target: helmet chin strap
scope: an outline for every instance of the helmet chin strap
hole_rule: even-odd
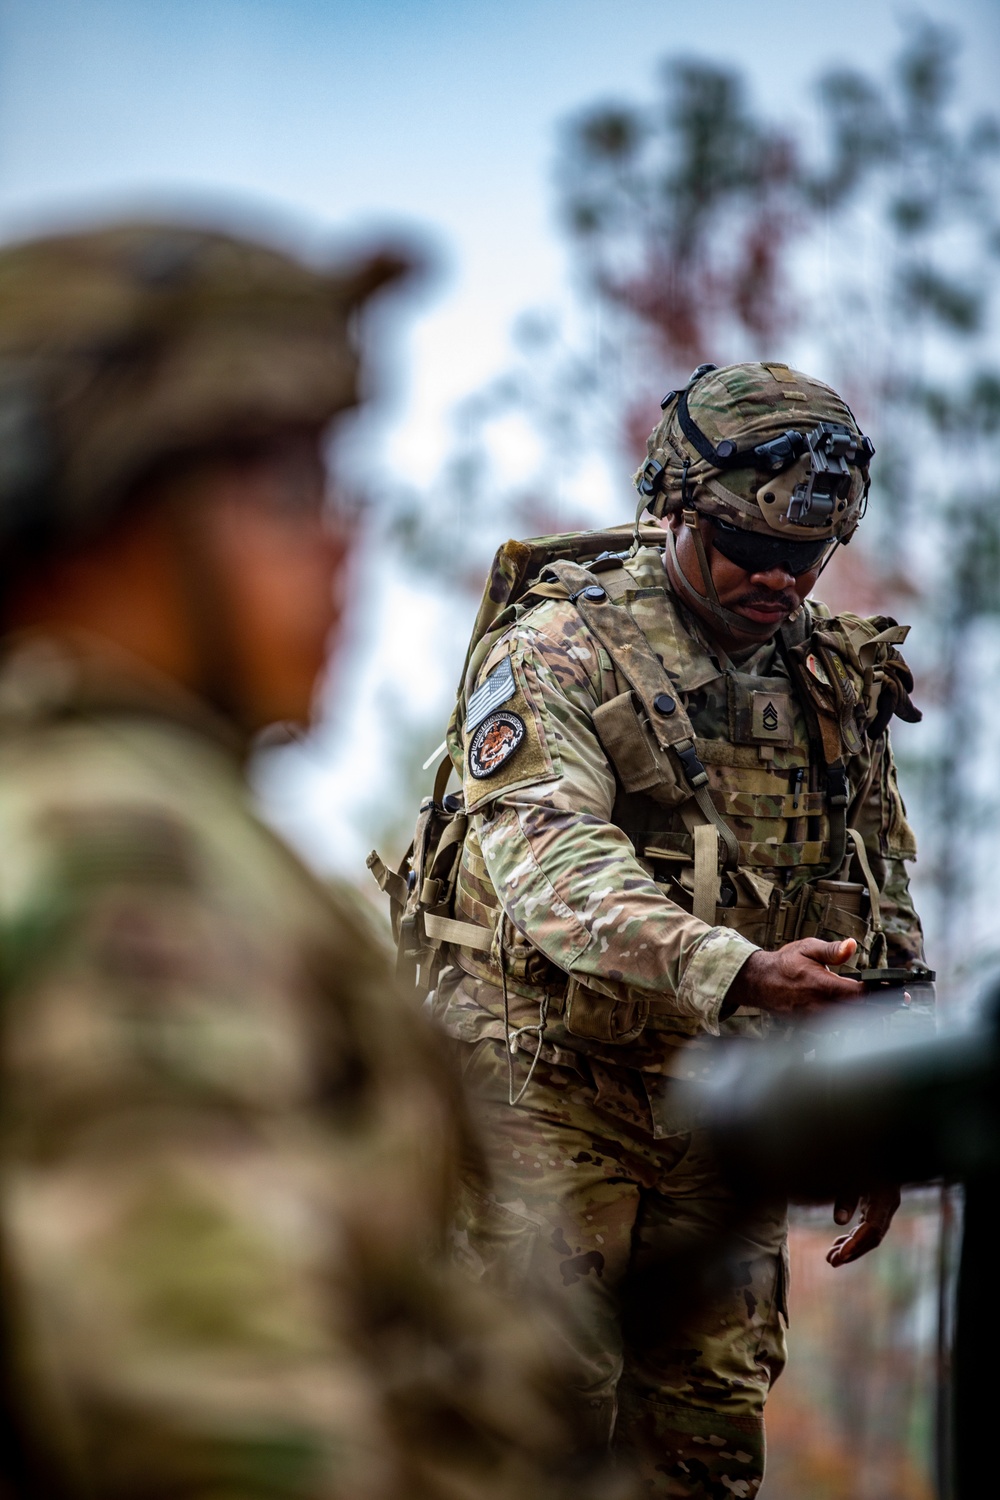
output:
[[[668,528],[666,534],[666,547],[671,566],[669,571],[671,582],[687,603],[698,611],[706,611],[728,631],[740,635],[753,634],[749,621],[744,617],[724,607],[719,599],[711,574],[710,566],[698,524],[697,511],[686,510],[682,513],[685,526],[690,530],[705,589],[704,594],[698,592],[687,578],[678,559],[676,537],[673,528]]]

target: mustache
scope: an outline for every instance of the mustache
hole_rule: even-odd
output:
[[[773,590],[758,587],[750,590],[740,596],[734,607],[752,607],[762,605],[771,608],[781,607],[790,613],[798,606],[799,600],[785,591],[776,594]]]

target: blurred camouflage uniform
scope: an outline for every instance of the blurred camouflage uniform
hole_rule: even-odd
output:
[[[429,941],[445,940],[431,1008],[462,1047],[498,1185],[467,1175],[459,1253],[474,1273],[522,1290],[540,1279],[563,1316],[562,1333],[594,1435],[636,1459],[651,1494],[753,1496],[763,1474],[763,1399],[783,1364],[787,1274],[783,1209],[743,1222],[686,1121],[682,1081],[698,1077],[716,1034],[764,1035],[769,1018],[745,1009],[723,1018],[727,990],[751,952],[805,936],[858,939],[857,968],[920,965],[923,944],[904,864],[915,856],[885,727],[893,708],[912,718],[909,673],[894,646],[906,633],[888,619],[831,618],[822,605],[806,604],[774,640],[727,658],[667,582],[663,532],[647,529],[631,552],[629,530],[594,540],[588,568],[557,560],[519,595],[515,586],[529,544],[511,543],[498,554],[449,736],[450,758],[463,780],[465,829],[448,917],[425,917]],[[814,422],[855,423],[833,391],[783,366],[734,366],[703,380],[691,394],[711,446],[737,431],[744,446]],[[686,445],[673,408],[650,440],[652,475],[662,475],[653,511],[688,506],[774,536],[755,510],[760,479],[724,471]],[[724,1242],[728,1269],[720,1284],[684,1309],[672,1287],[646,1291],[648,1320],[670,1302],[670,1340],[621,1336],[621,1296],[646,1263],[680,1264],[694,1247],[708,1263]],[[867,471],[852,486],[820,537],[850,534],[867,488]],[[536,554],[560,554],[557,537],[535,543]],[[809,543],[809,530],[789,522],[789,533]]]
[[[437,1043],[391,985],[383,955],[350,897],[325,889],[253,815],[243,771],[244,737],[205,703],[94,641],[34,633],[6,639],[0,670],[0,951],[3,967],[2,1399],[4,1496],[328,1500],[554,1496],[564,1492],[546,1473],[546,1454],[566,1442],[530,1335],[441,1262],[442,1233],[466,1136]],[[131,227],[26,246],[0,253],[0,486],[6,505],[1,566],[12,567],[13,514],[56,534],[84,535],[107,522],[128,483],[156,454],[196,449],[217,438],[326,419],[355,399],[355,363],[347,320],[391,266],[322,274],[249,242],[170,227]]]

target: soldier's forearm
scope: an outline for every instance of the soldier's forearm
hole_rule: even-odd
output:
[[[669,900],[635,858],[633,847],[623,831],[595,816],[512,799],[479,828],[483,854],[493,883],[512,922],[560,969],[612,998],[654,997],[676,1009],[677,1019],[714,1032],[722,997],[754,946],[732,931],[707,926]]]

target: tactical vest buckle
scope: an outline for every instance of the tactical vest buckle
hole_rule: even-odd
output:
[[[673,747],[677,756],[680,761],[689,785],[693,788],[706,784],[708,780],[708,776],[704,766],[697,754],[694,745],[689,742],[683,742]]]
[[[826,787],[828,802],[831,807],[846,807],[849,799],[849,784],[846,771],[841,763],[827,768],[826,775]]]

